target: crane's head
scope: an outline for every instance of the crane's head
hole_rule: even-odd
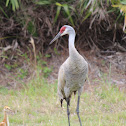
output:
[[[8,115],[9,114],[13,113],[13,110],[9,108],[11,107],[6,106],[4,108],[4,113],[5,111]]]
[[[51,44],[60,37],[67,34],[74,33],[75,35],[75,33],[74,29],[70,26],[69,25],[65,25],[63,26],[62,26],[59,32],[50,43]]]

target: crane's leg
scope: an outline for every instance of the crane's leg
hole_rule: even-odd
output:
[[[76,110],[77,114],[80,124],[80,126],[82,126],[81,120],[79,114],[79,108],[80,96],[78,96],[77,106]]]
[[[69,107],[70,103],[70,99],[68,98],[66,98],[67,106],[67,113],[69,126],[70,126],[70,117],[69,119],[70,114]]]

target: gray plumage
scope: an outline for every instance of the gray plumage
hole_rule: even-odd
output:
[[[68,34],[69,36],[69,56],[66,61],[62,64],[59,70],[58,77],[58,95],[61,102],[61,106],[64,99],[66,100],[67,104],[67,110],[69,126],[70,126],[70,122],[69,117],[70,113],[69,111],[70,99],[73,92],[76,93],[77,90],[78,92],[78,97],[77,110],[76,108],[77,113],[80,123],[81,126],[82,126],[81,121],[79,115],[79,102],[80,96],[83,90],[84,83],[86,79],[88,71],[88,64],[84,58],[79,54],[74,45],[75,36],[75,32],[73,28],[71,26],[65,25],[60,29],[60,31],[57,35],[51,42],[51,43],[55,41],[58,38],[63,35]]]
[[[68,98],[66,97],[71,97],[72,93],[78,91],[78,94],[80,97],[84,84],[87,74],[88,70],[88,65],[87,63],[81,55],[77,53],[77,54],[76,53],[72,56],[74,56],[77,58],[71,57],[69,57],[61,66],[59,70],[58,77],[58,95],[60,100],[63,99],[61,100]],[[76,56],[74,55],[78,55]]]

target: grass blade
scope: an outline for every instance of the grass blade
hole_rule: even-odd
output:
[[[6,8],[8,6],[9,2],[9,0],[6,0]]]
[[[87,13],[85,17],[83,18],[82,22],[86,20],[92,13],[91,11],[87,11]]]
[[[54,24],[56,22],[61,10],[61,6],[58,6],[57,9],[56,15],[54,20]]]
[[[37,3],[35,4],[42,5],[48,5],[52,3],[49,1],[39,1],[34,3]]]
[[[71,17],[69,9],[67,4],[63,4],[63,7],[66,13],[67,14],[72,25],[74,26],[74,23],[72,17]]]
[[[5,12],[1,6],[0,7],[0,8],[3,13],[6,17],[6,18],[10,18],[8,16]]]

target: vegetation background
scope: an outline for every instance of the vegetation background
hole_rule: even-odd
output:
[[[65,102],[62,109],[57,99],[57,73],[59,67],[68,56],[68,48],[67,37],[63,37],[54,44],[49,47],[49,43],[58,32],[61,26],[68,24],[74,27],[77,34],[76,37],[76,47],[82,55],[85,55],[89,62],[90,70],[84,91],[81,98],[80,113],[83,125],[88,126],[126,126],[126,96],[125,92],[126,86],[126,81],[125,77],[126,73],[126,9],[126,0],[52,0],[1,0],[0,3],[0,101],[0,119],[2,122],[3,114],[2,110],[4,106],[7,105],[14,109],[15,113],[13,116],[10,116],[10,125],[21,126],[60,126],[58,125],[67,126],[66,104]],[[80,124],[75,113],[76,103],[77,99],[73,97],[71,103],[71,125],[76,126]]]

